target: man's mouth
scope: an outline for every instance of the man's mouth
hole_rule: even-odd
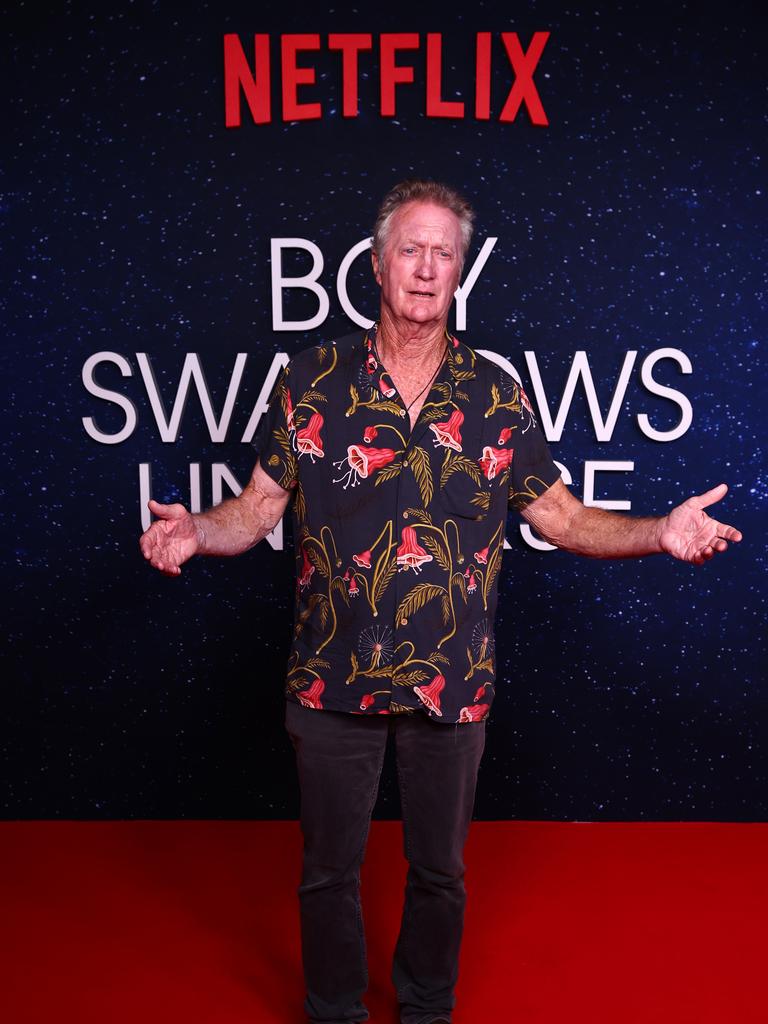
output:
[[[428,291],[419,291],[413,290],[409,293],[414,296],[419,297],[429,298],[434,297],[435,293]]]

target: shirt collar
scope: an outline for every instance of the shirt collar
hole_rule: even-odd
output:
[[[476,378],[475,366],[476,362],[476,356],[475,352],[446,330],[446,335],[448,342],[446,358],[446,362],[451,375],[458,381],[464,381]]]
[[[446,330],[445,335],[447,343],[446,356],[446,366],[455,381],[464,381],[474,379],[476,375],[476,355],[474,351]],[[375,340],[379,325],[377,321],[364,335],[361,350],[361,358],[365,365],[371,356],[376,364],[370,372],[371,384],[378,386],[381,371],[381,367],[373,355]]]

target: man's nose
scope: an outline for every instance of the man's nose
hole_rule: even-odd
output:
[[[424,279],[431,279],[434,275],[434,259],[432,253],[426,249],[421,252],[417,267],[417,276]]]

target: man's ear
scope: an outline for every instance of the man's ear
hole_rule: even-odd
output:
[[[375,251],[372,249],[371,254],[372,266],[374,277],[378,285],[381,286],[381,268],[379,259]]]

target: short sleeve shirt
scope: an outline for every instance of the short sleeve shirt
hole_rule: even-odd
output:
[[[367,714],[424,712],[440,723],[473,722],[487,717],[495,692],[494,618],[508,506],[523,509],[560,477],[522,386],[497,365],[446,333],[446,357],[412,431],[405,406],[376,352],[374,329],[300,352],[282,372],[256,440],[262,468],[283,488],[291,490],[297,567],[295,627],[286,680],[286,696],[309,707]]]

